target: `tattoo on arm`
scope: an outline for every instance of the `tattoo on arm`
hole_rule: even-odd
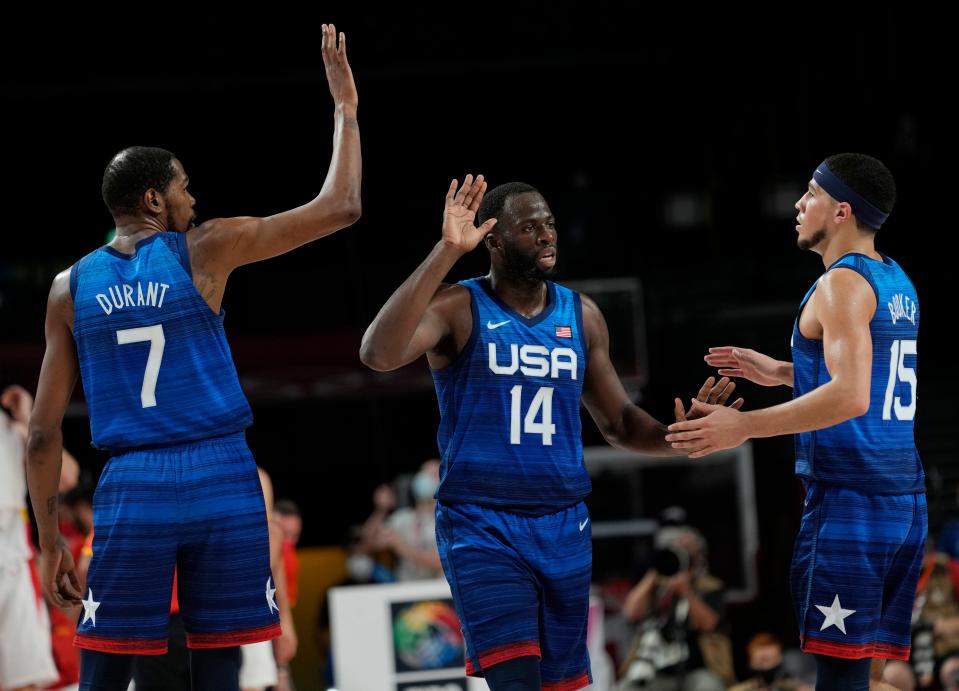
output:
[[[54,496],[49,497],[47,501],[47,507],[48,515],[52,515],[57,507],[57,495],[52,495]]]

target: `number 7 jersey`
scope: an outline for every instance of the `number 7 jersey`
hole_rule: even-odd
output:
[[[74,304],[74,335],[94,446],[111,451],[157,445],[172,445],[241,431],[252,423],[252,414],[240,386],[223,328],[224,311],[216,315],[194,287],[185,233],[163,231],[138,242],[133,255],[125,255],[106,245],[80,259],[71,269],[70,286]]]
[[[485,277],[461,282],[470,292],[473,323],[471,337],[455,361],[446,368],[432,370],[441,416],[437,442],[442,456],[441,483],[436,497],[442,502],[478,504],[531,515],[548,514],[582,501],[592,487],[584,465],[581,435],[580,404],[587,352],[579,294],[552,282],[547,282],[548,303],[540,314],[529,319],[514,311],[497,297]]]
[[[925,491],[923,469],[914,439],[914,421],[917,405],[917,339],[919,323],[919,308],[915,288],[905,272],[892,260],[884,256],[881,262],[860,254],[847,254],[831,265],[825,273],[840,268],[856,271],[873,287],[877,300],[877,309],[869,325],[872,343],[870,407],[865,414],[829,428],[796,435],[796,474],[809,479],[854,489],[867,494],[905,494]],[[794,397],[798,397],[830,381],[821,341],[807,339],[800,333],[798,315],[793,329]],[[799,315],[818,285],[818,279],[800,305]]]

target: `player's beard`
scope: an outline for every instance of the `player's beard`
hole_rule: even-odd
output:
[[[826,237],[826,228],[821,228],[813,233],[807,238],[801,238],[797,240],[797,245],[800,250],[810,250],[822,242]]]
[[[538,254],[530,255],[524,254],[518,251],[509,243],[503,243],[503,267],[506,277],[513,282],[523,284],[537,284],[556,275],[556,265],[545,271],[541,269],[537,263]]]

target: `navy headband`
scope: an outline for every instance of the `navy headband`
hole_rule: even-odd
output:
[[[861,222],[874,229],[879,229],[886,220],[889,214],[882,211],[859,194],[829,170],[824,160],[817,168],[813,176],[818,185],[837,201],[849,203],[853,212]]]

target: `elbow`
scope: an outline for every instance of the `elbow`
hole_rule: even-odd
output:
[[[395,368],[378,352],[368,338],[364,337],[363,341],[360,348],[359,355],[361,362],[372,370],[380,372],[385,372]]]
[[[31,425],[29,429],[27,444],[27,463],[33,463],[46,451],[61,441],[61,434],[59,428],[53,428],[36,425]]]
[[[358,194],[356,195],[350,195],[341,201],[340,207],[338,210],[338,217],[344,228],[357,222],[360,218],[362,214],[362,203]]]
[[[851,419],[859,417],[866,414],[870,407],[870,399],[869,390],[862,392],[850,392],[844,399],[841,408],[845,419]]]

